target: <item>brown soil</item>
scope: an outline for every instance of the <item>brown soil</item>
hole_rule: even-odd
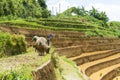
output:
[[[93,52],[84,53],[78,56],[69,58],[69,59],[74,60],[75,60],[79,58],[86,57],[84,56],[89,56],[97,54],[99,54],[103,53],[103,54],[107,52],[112,51],[113,50],[107,50],[103,51],[99,51]]]
[[[85,73],[86,69],[90,67],[91,66],[96,65],[97,67],[97,64],[101,63],[112,60],[118,58],[120,58],[120,54],[115,54],[117,55],[109,56],[109,57],[97,60],[87,63],[84,64],[79,66],[81,68],[84,73]]]
[[[119,73],[114,70],[115,69],[119,67],[120,67],[120,52],[119,54],[120,50],[118,49],[114,49],[116,50],[111,50],[99,51],[86,53],[82,54],[79,56],[74,57],[70,58],[70,59],[75,61],[79,66],[80,69],[83,73],[88,75],[89,77],[90,75],[91,80],[112,80],[116,75],[117,77]],[[86,61],[85,59],[86,57]]]
[[[91,55],[84,56],[79,58],[74,59],[74,60],[78,66],[83,64],[97,60],[111,56],[120,52],[120,50],[118,49],[114,49],[116,50],[109,50],[105,51],[107,50],[103,51],[99,51],[97,54],[97,51]],[[91,54],[90,52],[89,54]],[[84,54],[84,53],[83,52],[83,54]]]
[[[35,35],[42,36],[48,36],[46,35],[53,33],[51,34],[55,34],[56,37],[69,37],[67,38],[71,37],[75,37],[73,38],[77,37],[77,38],[85,36],[86,35],[82,32],[78,32],[68,31],[55,31],[51,30],[39,29],[29,29],[23,28],[19,28],[12,26],[3,25],[1,26],[0,27],[1,30],[7,32],[5,31],[12,33],[18,34],[22,34],[27,36],[30,37]]]
[[[120,80],[120,76],[118,76],[113,79],[114,80]]]
[[[110,72],[115,69],[119,67],[120,67],[120,63],[115,65],[114,65],[106,68],[98,71],[91,75],[90,78],[93,80],[113,80],[109,78],[111,75],[109,75],[104,79],[103,77]],[[113,71],[112,76],[114,73]]]
[[[91,66],[86,69],[85,73],[89,76],[94,73],[100,70],[101,69],[106,68],[110,66],[115,65],[119,63],[120,63],[120,58],[118,58],[104,62],[100,63],[96,65]],[[99,67],[98,68],[98,66],[99,66]]]
[[[104,76],[103,77],[101,80],[113,80],[114,78],[119,76],[120,70],[119,72],[120,68],[119,66],[118,68],[114,69]],[[116,80],[119,80],[119,78],[116,78]]]

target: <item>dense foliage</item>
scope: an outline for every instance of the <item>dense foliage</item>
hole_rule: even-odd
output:
[[[108,18],[105,12],[101,11],[103,12],[100,12],[96,9],[93,7],[92,6],[92,10],[89,11],[89,15],[94,17],[98,19],[103,21],[104,23],[108,22],[109,19]]]
[[[109,20],[105,12],[102,11],[102,12],[99,11],[93,7],[92,8],[92,9],[88,11],[84,9],[86,8],[83,7],[79,8],[81,7],[75,8],[77,7],[72,7],[62,13],[57,15],[60,17],[65,17],[70,16],[68,17],[73,16],[78,16],[76,17],[81,16],[89,16],[90,19],[90,16],[102,21],[103,21],[103,22],[105,25],[108,21]]]
[[[24,36],[20,35],[12,35],[8,33],[6,33],[0,32],[0,57],[13,55],[22,54],[20,53],[26,52],[26,44]]]
[[[32,17],[37,17],[35,18],[45,17],[45,18],[49,16],[50,16],[50,11],[49,11],[45,8],[47,8],[45,1],[46,0],[0,0],[0,15],[1,17],[6,16],[12,16],[16,17],[14,16],[23,18]]]

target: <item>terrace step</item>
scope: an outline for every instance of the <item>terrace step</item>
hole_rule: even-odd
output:
[[[102,78],[110,72],[115,69],[119,67],[120,67],[120,63],[115,65],[114,65],[100,70],[96,72],[91,75],[90,74],[90,79],[93,80],[104,80]],[[105,79],[108,80],[109,80],[109,79]],[[110,80],[111,80],[112,79],[110,79]],[[119,79],[118,78],[118,80],[119,80]]]
[[[107,75],[108,77],[109,75],[108,73],[112,71],[112,70],[117,68],[118,67],[120,67],[120,50],[118,49],[112,49],[110,50],[98,51],[86,53],[82,53],[81,55],[74,57],[68,58],[71,60],[75,61],[79,67],[82,72],[88,76],[90,76],[91,80],[102,80],[104,75]],[[100,74],[99,72],[97,76],[99,77],[95,78],[94,78],[95,76],[91,78],[92,75],[100,71],[104,69],[108,69],[107,68],[110,70],[103,75],[102,74],[101,71]],[[111,69],[113,68],[109,69],[109,67],[113,67],[111,66],[115,66],[115,68]],[[106,76],[105,77],[105,79],[103,79],[104,80],[107,80],[106,77]],[[113,79],[110,79],[111,77],[108,79],[109,80],[109,79],[111,80]],[[98,79],[96,78],[101,77]],[[99,76],[101,75],[103,76]],[[119,63],[119,66],[118,65]],[[116,66],[117,64],[117,67]],[[101,67],[98,67],[99,66]]]
[[[120,80],[117,78],[116,77],[119,77],[120,75],[120,66],[116,68],[111,71],[105,75],[103,76],[101,80],[113,80],[115,78],[116,78],[117,79],[115,80]]]
[[[102,69],[106,68],[110,66],[116,65],[116,64],[120,63],[120,57],[117,57],[117,58],[104,62],[94,65],[90,66],[85,70],[85,74],[88,76],[89,76],[98,71]],[[120,56],[120,55],[119,54],[119,56]]]
[[[84,53],[79,56],[70,58],[71,60],[75,61],[78,66],[83,64],[97,60],[108,57],[114,55],[118,53],[120,53],[120,50],[118,49],[113,49],[111,50],[99,51],[88,53]]]
[[[118,76],[113,79],[114,80],[120,80],[120,76]]]
[[[84,53],[78,56],[69,58],[69,59],[73,60],[84,57],[93,55],[97,54],[101,54],[102,53],[103,54],[107,52],[111,51],[113,50],[102,50],[104,51],[100,51],[90,52]]]
[[[79,66],[79,67],[83,70],[81,71],[85,73],[86,69],[90,67],[91,66],[96,65],[97,67],[97,63],[98,64],[112,60],[117,59],[115,58],[120,58],[120,53],[113,55],[108,57],[97,60],[90,62],[84,64]],[[98,65],[98,67],[99,67],[99,66]]]

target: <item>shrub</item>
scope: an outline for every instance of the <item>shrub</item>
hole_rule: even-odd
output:
[[[26,46],[25,37],[21,35],[14,35],[16,34],[12,35],[8,33],[6,33],[0,32],[0,57],[5,56],[15,55],[20,54],[24,52],[26,52]]]
[[[0,21],[7,20],[13,20],[20,19],[16,16],[8,15],[9,16],[4,16],[0,17]]]
[[[1,73],[0,74],[0,80],[32,80],[31,71],[29,68],[25,67],[24,67],[20,69],[14,69],[10,71],[5,71]]]

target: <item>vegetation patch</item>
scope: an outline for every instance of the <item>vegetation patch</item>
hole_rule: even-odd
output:
[[[16,34],[12,35],[9,33],[0,32],[0,57],[14,55],[20,54],[26,52],[26,48],[27,50],[26,46],[25,37],[22,35],[14,35]]]
[[[82,31],[83,32],[88,30],[90,29],[84,29],[85,27],[84,28],[80,28],[68,27],[63,27],[49,26],[45,26],[41,24],[39,24],[36,22],[28,22],[24,20],[12,20],[10,21],[1,21],[0,24],[2,26],[15,27],[24,28],[35,29],[39,30],[37,29],[42,30],[40,29],[45,30],[51,30],[64,31],[77,31],[81,32]]]
[[[43,17],[47,18],[46,17],[50,16],[50,11],[47,10],[47,6],[45,2],[45,0],[27,0],[29,1],[25,0],[21,0],[17,1],[13,0],[1,0],[0,7],[0,16],[4,17],[8,17],[6,18],[10,20],[11,18],[12,20],[13,15],[15,17],[22,18],[37,17],[38,18]]]
[[[4,25],[11,27],[27,28],[32,29],[47,30],[68,31],[72,31],[83,32],[87,35],[85,36],[92,37],[113,37],[117,38],[120,37],[120,31],[119,24],[120,22],[110,22],[106,23],[106,26],[104,25],[103,24],[100,20],[96,20],[94,17],[93,19],[91,18],[93,20],[89,20],[89,16],[88,19],[85,15],[84,17],[72,18],[48,18],[32,19],[22,19],[20,20],[0,21],[0,25],[2,26],[6,26]],[[83,21],[82,23],[82,19],[85,19],[84,23]]]
[[[20,69],[16,68],[17,69],[11,69],[10,71],[6,71],[0,74],[0,79],[3,80],[33,80],[32,77],[31,73],[31,69],[29,67],[25,66],[21,67]]]
[[[38,56],[38,53],[34,52],[34,49],[33,48],[29,48],[28,50],[27,48],[27,52],[26,54],[22,54],[18,55],[5,58],[1,58],[0,61],[0,70],[1,68],[0,75],[0,80],[33,80],[32,74],[31,72],[42,65],[43,64],[49,60],[50,60],[50,54],[48,54],[45,56],[44,57]]]
[[[54,57],[55,57],[54,60],[55,58],[54,62],[55,66],[55,71],[57,79],[58,80],[86,80],[84,76],[83,78],[83,74],[79,72],[79,70],[74,62],[70,60],[65,57],[59,57],[57,54],[57,52]]]

